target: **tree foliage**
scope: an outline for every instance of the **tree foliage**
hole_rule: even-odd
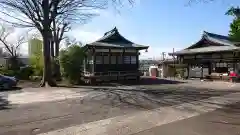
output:
[[[238,7],[231,7],[226,13],[226,15],[229,15],[234,17],[234,18],[231,24],[230,25],[229,35],[232,40],[238,42],[240,42],[240,8]]]
[[[43,60],[42,47],[43,42],[41,40],[34,38],[35,39],[31,39],[29,42],[29,45],[33,47],[31,47],[28,49],[33,48],[35,47],[36,48],[30,51],[31,53],[29,57],[30,57],[30,64],[33,69],[34,75],[37,76],[42,76],[43,72]],[[35,50],[36,49],[38,50]],[[32,51],[34,52],[31,52]]]
[[[229,35],[232,40],[238,42],[240,42],[240,19],[234,19],[232,23],[230,25]]]
[[[83,67],[83,60],[85,55],[82,47],[81,47],[77,45],[72,45],[68,47],[60,52],[60,62],[62,70],[62,75],[72,83],[79,83],[81,75],[81,74]]]
[[[20,26],[27,27],[34,27],[38,29],[42,36],[44,44],[43,47],[44,65],[43,78],[41,86],[45,86],[46,83],[50,86],[54,86],[57,84],[53,80],[52,76],[51,59],[51,41],[54,36],[52,32],[53,28],[56,32],[59,28],[63,28],[66,25],[71,26],[72,24],[81,22],[96,14],[98,12],[94,12],[98,9],[106,9],[111,2],[115,5],[121,5],[124,0],[0,0],[0,8],[1,8],[0,12],[6,17],[0,18],[6,22]],[[59,27],[52,28],[54,24],[59,24]],[[133,0],[127,0],[132,4]],[[6,20],[9,16],[12,20]]]
[[[36,76],[42,76],[43,70],[43,56],[41,55],[34,55],[30,56],[30,65],[33,69],[33,73],[34,72],[33,74]]]

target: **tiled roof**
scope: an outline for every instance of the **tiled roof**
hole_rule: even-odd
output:
[[[205,47],[193,49],[186,49],[179,51],[178,51],[173,54],[180,54],[178,55],[185,54],[189,54],[200,53],[215,52],[231,51],[237,50],[240,49],[240,47],[230,46],[208,46],[210,47]],[[170,54],[172,54],[171,52]]]
[[[211,33],[204,31],[202,37],[200,41],[193,45],[187,48],[180,51],[175,52],[174,54],[176,55],[187,54],[200,53],[215,52],[232,51],[240,49],[240,47],[236,45],[237,43],[230,40],[231,39],[227,36],[220,35],[212,33]],[[214,46],[210,44],[208,46],[202,47],[197,47],[200,42],[204,40],[206,40],[210,42],[211,43],[215,43],[220,45],[214,45]],[[173,55],[173,53],[169,53],[169,55]]]
[[[133,48],[146,49],[149,47],[147,46],[136,44],[123,37],[118,31],[116,27],[115,28],[105,33],[103,37],[96,41],[92,43],[86,45],[91,46],[108,47],[115,47],[126,48],[124,47],[129,48]]]
[[[206,39],[211,41],[215,43],[218,43],[224,45],[231,46],[235,46],[235,43],[231,41],[229,37],[227,36],[220,35],[212,33],[211,33],[204,31],[204,35],[203,33],[204,38],[206,38]]]
[[[101,42],[95,41],[97,42],[94,42],[87,45],[96,46],[102,46],[111,47],[124,48],[124,47],[131,48],[136,48],[134,47],[138,48],[138,47],[142,48],[146,48],[147,50],[148,46],[138,45],[140,44],[136,44],[132,43],[132,44],[127,43],[129,44],[123,43],[116,43],[118,42],[114,43],[107,43]]]

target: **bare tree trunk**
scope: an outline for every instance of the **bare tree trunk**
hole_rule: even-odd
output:
[[[43,77],[40,85],[41,87],[48,86],[56,86],[56,83],[53,81],[52,76],[51,61],[51,57],[50,53],[51,51],[48,33],[46,32],[44,33],[43,34],[43,48],[44,64]]]
[[[55,56],[58,57],[59,57],[59,42],[55,44]]]
[[[51,48],[50,46],[51,52],[51,58],[54,59],[54,41],[52,39],[51,44]]]
[[[57,76],[55,76],[57,81],[61,81],[61,74],[60,70],[59,55],[59,42],[56,42],[55,45],[55,58],[56,56],[55,69],[54,67],[55,71],[55,75]]]
[[[44,62],[43,77],[40,85],[41,87],[48,86],[56,86],[56,84],[53,80],[52,77],[51,60],[51,56],[50,52],[51,52],[50,42],[50,38],[52,38],[51,34],[50,25],[51,24],[50,21],[49,16],[50,12],[49,5],[49,0],[43,0],[42,5],[42,6],[44,9],[44,16],[43,29],[42,33],[43,39],[43,52]]]

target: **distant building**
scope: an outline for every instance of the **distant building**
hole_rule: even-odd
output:
[[[18,58],[18,62],[22,65],[28,65],[29,63],[29,57],[23,56],[19,56]],[[0,65],[6,65],[7,64],[10,57],[2,57],[4,58],[0,58]]]
[[[0,47],[0,56],[3,56],[3,47]]]
[[[29,56],[36,54],[38,54],[42,53],[43,45],[43,44],[42,40],[41,40],[34,38],[35,39],[31,39],[28,43],[28,52]]]
[[[233,41],[227,36],[220,35],[204,31],[200,39],[194,44],[180,51],[175,52],[173,53],[169,53],[169,55],[173,55],[178,57],[177,58],[178,62],[187,65],[184,76],[187,78],[204,78],[219,79],[221,80],[228,79],[228,73],[232,71],[234,71],[239,74],[240,72],[240,61],[239,63],[240,51],[239,42],[235,42]]]
[[[149,71],[149,67],[155,65],[156,65],[160,62],[157,60],[139,60],[139,70],[142,72],[148,72]]]

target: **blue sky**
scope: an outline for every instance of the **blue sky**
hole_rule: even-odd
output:
[[[227,35],[229,30],[229,25],[232,19],[231,17],[224,15],[228,8],[235,5],[240,5],[240,0],[215,0],[215,2],[207,3],[193,3],[189,6],[186,6],[189,0],[140,0],[132,7],[126,6],[120,10],[120,14],[115,11],[111,10],[100,11],[100,16],[96,17],[86,24],[82,26],[75,27],[70,34],[79,40],[85,42],[91,42],[99,38],[107,31],[111,29],[116,26],[119,30],[122,35],[136,43],[150,46],[148,53],[142,53],[141,57],[142,59],[151,58],[160,58],[162,52],[172,52],[172,48],[175,48],[175,50],[180,50],[196,42],[200,39],[201,35],[204,30],[210,32]]]

